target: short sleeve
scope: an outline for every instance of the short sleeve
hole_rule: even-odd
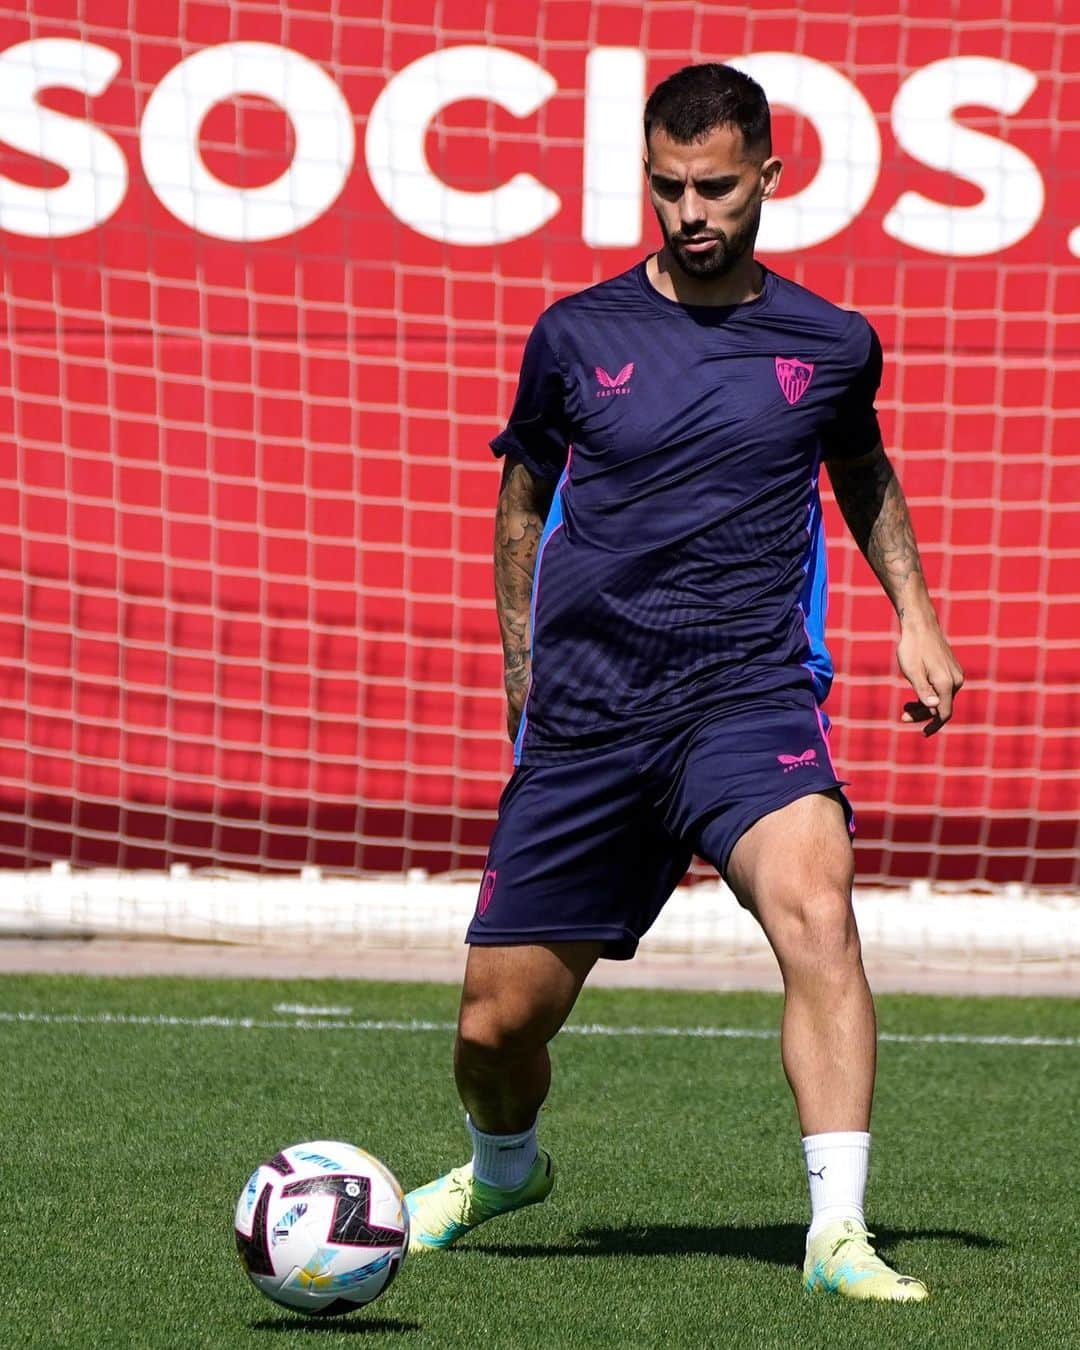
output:
[[[565,387],[557,358],[544,331],[542,319],[533,329],[525,346],[515,400],[505,429],[489,443],[496,456],[509,455],[519,460],[537,477],[552,481],[558,480],[567,461],[570,438],[565,408]]]
[[[865,324],[869,337],[869,351],[862,366],[858,369],[838,405],[834,419],[822,432],[823,454],[824,459],[856,459],[873,451],[881,439],[875,402],[882,375],[883,363],[881,344],[873,327]]]

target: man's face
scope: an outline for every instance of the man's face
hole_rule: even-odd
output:
[[[672,140],[663,129],[654,129],[649,138],[645,165],[651,200],[667,245],[676,263],[688,276],[699,279],[724,277],[748,254],[752,254],[759,223],[761,202],[775,191],[782,165],[776,157],[765,159],[746,149],[740,130],[727,126],[714,129],[704,141],[688,145]]]

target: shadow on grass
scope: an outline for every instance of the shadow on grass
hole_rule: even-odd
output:
[[[800,1224],[756,1225],[660,1225],[620,1228],[604,1227],[583,1229],[569,1242],[546,1244],[518,1244],[472,1243],[459,1250],[514,1259],[557,1256],[572,1257],[710,1255],[787,1266],[802,1266],[805,1248],[805,1225]],[[900,1241],[921,1239],[952,1241],[971,1248],[990,1249],[1005,1245],[995,1238],[964,1230],[938,1229],[881,1229],[877,1231],[876,1248],[883,1253]]]
[[[288,1334],[308,1334],[337,1335],[344,1334],[363,1335],[381,1333],[409,1334],[422,1330],[421,1323],[390,1318],[364,1317],[361,1311],[359,1315],[327,1318],[316,1318],[303,1316],[266,1318],[249,1324],[252,1330]]]

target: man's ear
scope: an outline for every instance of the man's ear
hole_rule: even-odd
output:
[[[766,200],[775,194],[780,183],[783,167],[783,161],[778,156],[772,156],[763,163],[760,173],[762,184],[762,200]]]

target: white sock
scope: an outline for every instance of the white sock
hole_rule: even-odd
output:
[[[516,1134],[490,1134],[480,1131],[466,1114],[466,1124],[473,1143],[472,1173],[476,1179],[503,1189],[514,1189],[523,1183],[536,1160],[538,1153],[535,1121],[528,1131]]]
[[[812,1213],[808,1238],[814,1237],[824,1226],[837,1220],[852,1219],[865,1227],[863,1206],[866,1186],[871,1136],[863,1132],[831,1132],[805,1136],[802,1140],[807,1169]]]

